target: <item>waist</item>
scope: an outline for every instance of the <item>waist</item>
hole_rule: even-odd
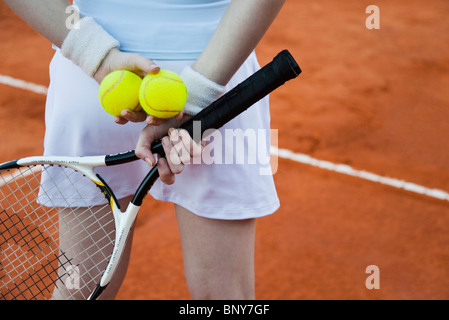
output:
[[[151,59],[166,60],[193,60],[197,59],[211,38],[228,5],[231,0],[172,0],[166,1],[144,0],[132,0],[128,1],[118,0],[78,0],[73,3],[77,5],[82,15],[93,17],[107,31],[120,42],[120,49],[127,52],[137,52]]]

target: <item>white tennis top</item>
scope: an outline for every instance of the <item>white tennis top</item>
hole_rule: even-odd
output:
[[[100,25],[120,42],[120,50],[127,52],[137,52],[151,59],[160,60],[196,60],[207,44],[231,0],[95,0],[75,0],[73,5],[77,5],[82,15],[93,17]]]

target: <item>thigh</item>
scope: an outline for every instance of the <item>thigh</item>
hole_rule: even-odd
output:
[[[184,265],[187,283],[193,299],[254,299],[254,253],[255,219],[237,220],[223,220],[211,219],[198,216],[180,206],[175,206],[183,251]]]

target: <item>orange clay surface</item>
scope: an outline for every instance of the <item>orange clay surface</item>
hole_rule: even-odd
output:
[[[380,9],[380,30],[368,30],[365,26],[367,2],[358,0],[336,1],[309,1],[289,0],[257,49],[261,66],[286,47],[301,64],[303,75],[271,94],[272,128],[278,130],[278,147],[385,176],[404,180],[428,187],[449,191],[449,90],[449,1],[443,0],[375,1]],[[274,177],[281,203],[278,213],[258,220],[256,242],[256,294],[258,299],[449,299],[449,202],[428,197],[279,158],[278,169]],[[149,197],[138,217],[129,272],[118,295],[118,299],[190,299],[184,278],[177,225],[171,204],[158,202]],[[40,154],[43,150],[45,96],[0,84],[0,162],[24,156]],[[48,86],[48,65],[53,53],[50,43],[34,32],[0,3],[0,74]],[[368,265],[377,265],[380,271],[380,289],[368,290],[365,285]]]

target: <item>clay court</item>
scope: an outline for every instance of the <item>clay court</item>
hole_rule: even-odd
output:
[[[289,49],[304,71],[300,76],[271,94],[272,129],[278,129],[276,184],[282,207],[275,213],[258,221],[256,243],[256,295],[258,299],[449,299],[449,157],[449,91],[449,2],[445,0],[411,1],[312,1],[288,0],[276,21],[256,50],[261,65],[267,64],[280,50]],[[15,16],[4,4],[0,2],[0,162],[43,153],[45,89],[49,82],[48,65],[53,54],[52,45]],[[148,197],[137,221],[130,267],[118,299],[190,299],[184,279],[180,243],[172,204],[158,202]],[[376,4],[380,10],[380,29],[366,29],[366,6]],[[371,265],[378,266],[380,289],[366,288],[366,268]]]

